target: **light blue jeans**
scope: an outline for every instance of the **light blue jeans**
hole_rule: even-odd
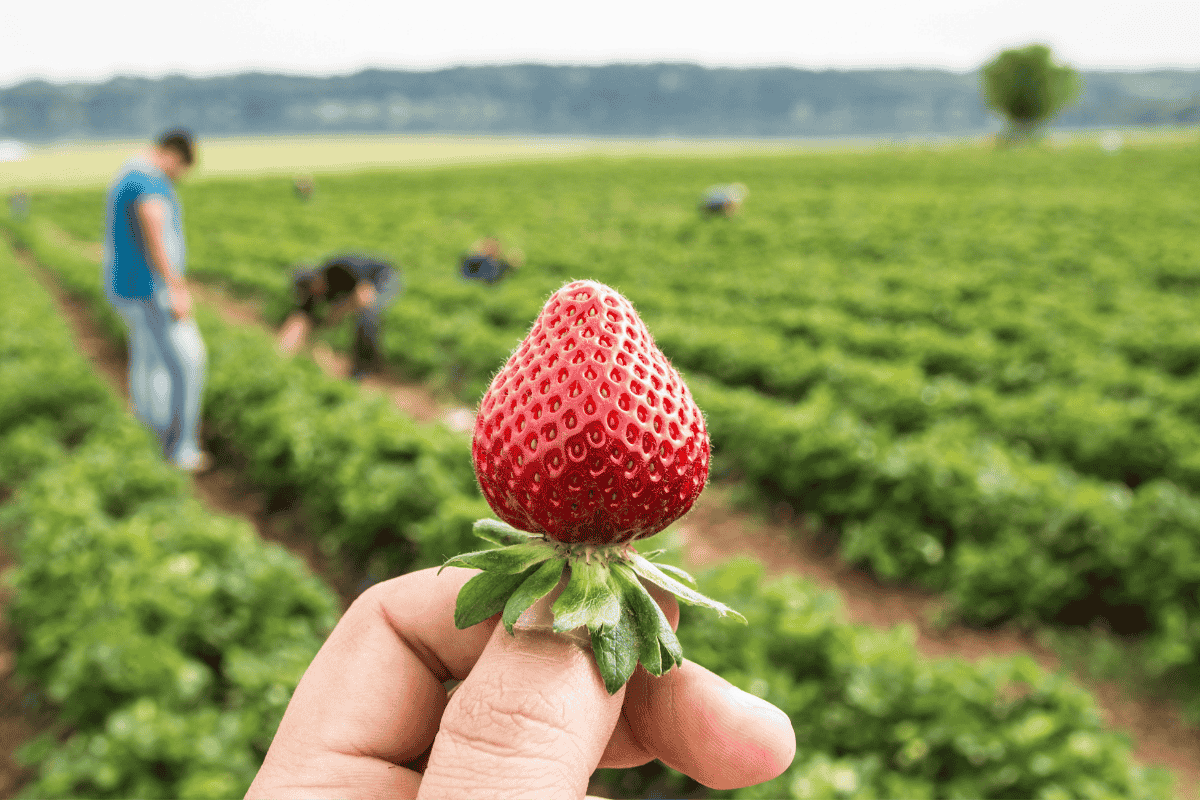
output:
[[[135,415],[154,432],[162,445],[164,456],[175,465],[186,468],[193,464],[201,453],[198,438],[202,390],[206,376],[207,352],[194,318],[176,320],[170,310],[169,291],[162,287],[153,297],[145,299],[128,299],[109,295],[109,300],[129,328],[129,387]]]

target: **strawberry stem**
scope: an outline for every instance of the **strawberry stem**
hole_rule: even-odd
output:
[[[442,565],[478,568],[482,571],[463,586],[456,601],[455,626],[461,630],[501,613],[501,621],[511,635],[519,618],[536,602],[546,596],[567,576],[564,588],[551,607],[554,632],[563,633],[587,627],[595,660],[610,695],[626,683],[639,662],[654,677],[682,663],[681,645],[661,608],[653,599],[642,581],[650,582],[676,595],[683,602],[716,610],[722,616],[730,614],[746,622],[743,616],[681,582],[696,583],[684,570],[665,564],[654,564],[627,543],[608,545],[558,543],[539,535],[520,531],[500,521],[485,519],[475,523],[475,534],[500,547],[453,556]]]

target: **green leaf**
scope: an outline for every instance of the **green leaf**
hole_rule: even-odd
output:
[[[591,631],[592,649],[600,672],[609,695],[613,694],[624,685],[632,674],[638,662],[638,639],[632,612],[626,604],[622,603],[617,624],[612,626],[606,625],[598,627]]]
[[[681,644],[671,626],[667,625],[659,628],[658,642],[661,650],[664,673],[674,666],[681,666],[683,660]]]
[[[524,611],[550,592],[558,584],[566,562],[562,559],[554,558],[543,561],[510,597],[504,607],[502,620],[509,633],[513,633],[513,625]]]
[[[659,642],[660,632],[663,629],[670,631],[670,625],[664,613],[629,567],[620,563],[612,568],[622,590],[623,609],[628,609],[632,615],[637,636],[636,642],[638,659],[649,673],[660,677],[664,671]]]
[[[517,529],[507,523],[493,519],[484,518],[476,521],[473,526],[473,532],[481,538],[502,546],[525,543],[532,539],[542,540],[544,537]]]
[[[580,560],[573,560],[570,565],[571,575],[563,592],[552,606],[555,631],[562,632],[586,625],[590,631],[601,626],[615,626],[619,622],[620,606],[618,592],[610,582],[610,572],[607,565],[597,560],[591,563]]]
[[[627,562],[638,575],[676,595],[679,599],[689,604],[701,606],[717,611],[721,616],[731,614],[744,622],[747,620],[740,614],[719,601],[712,600],[662,572],[657,565],[651,563],[635,553]]]
[[[540,543],[524,543],[498,548],[457,555],[447,560],[442,566],[460,566],[480,569],[486,571],[513,574],[522,572],[534,565],[554,556],[555,552],[552,545]]]
[[[534,568],[530,567],[526,572],[516,574],[497,572],[482,572],[470,579],[462,588],[457,597],[455,613],[455,624],[458,629],[465,629],[485,620],[503,610],[510,596],[533,572]]]
[[[653,565],[660,569],[667,572],[694,587],[698,585],[694,577],[684,570],[671,564],[663,563],[656,563]]]

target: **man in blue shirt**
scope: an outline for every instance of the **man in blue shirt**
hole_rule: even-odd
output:
[[[207,352],[192,314],[192,301],[184,279],[186,263],[181,208],[174,184],[185,176],[194,163],[194,144],[188,131],[175,130],[162,135],[154,146],[124,163],[108,192],[106,208],[106,236],[103,269],[106,297],[129,326],[129,387],[135,414],[157,434],[167,459],[189,473],[203,471],[211,465],[211,457],[198,446],[198,430],[201,395],[207,366]]]

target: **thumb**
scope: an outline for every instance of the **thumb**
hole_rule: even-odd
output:
[[[586,630],[556,635],[540,626],[522,628],[524,616],[512,635],[498,623],[477,662],[454,693],[442,717],[417,798],[520,798],[534,800],[583,797],[621,714],[625,688],[609,696],[591,652],[577,642],[586,642]],[[537,613],[544,600],[529,612]]]

